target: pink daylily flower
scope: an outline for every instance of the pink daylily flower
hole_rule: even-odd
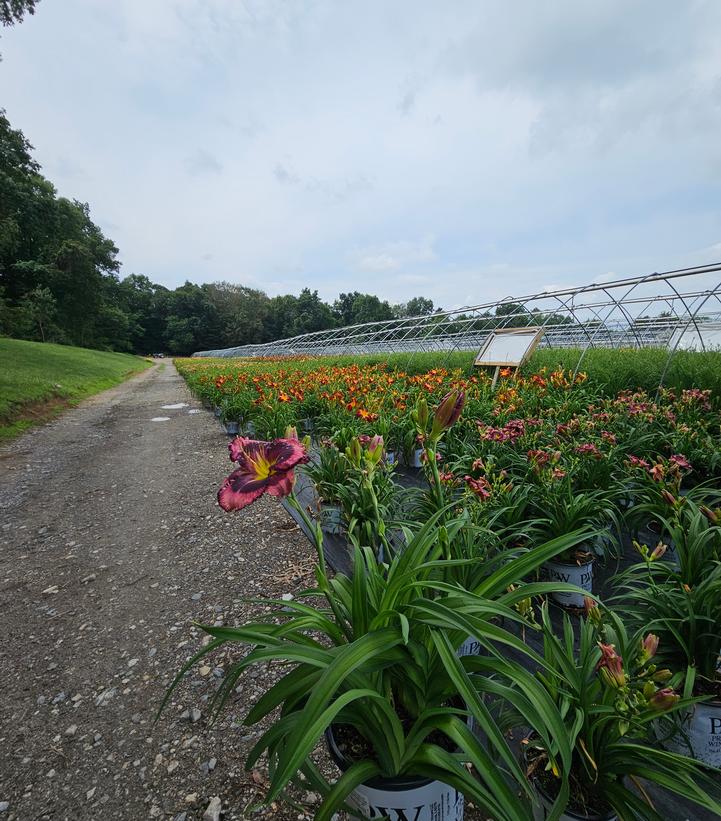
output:
[[[293,470],[296,465],[308,462],[308,457],[304,447],[297,439],[283,438],[269,442],[252,440],[244,437],[238,437],[229,444],[230,459],[238,463],[238,468],[226,478],[218,493],[218,503],[226,511],[239,510],[249,505],[265,493],[279,497],[289,496],[293,488],[294,476]]]

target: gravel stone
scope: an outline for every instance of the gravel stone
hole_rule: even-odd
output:
[[[220,797],[216,796],[211,799],[202,817],[204,821],[220,821],[220,816],[222,807],[222,803]]]
[[[17,638],[0,650],[0,740],[0,795],[13,819],[143,819],[157,806],[163,818],[199,818],[215,799],[229,821],[240,821],[245,808],[260,807],[254,818],[294,821],[299,811],[284,802],[263,806],[268,774],[258,782],[239,765],[209,778],[218,761],[243,762],[262,729],[238,726],[257,696],[279,675],[263,666],[240,680],[231,707],[211,726],[178,720],[184,708],[190,721],[214,696],[220,681],[212,672],[229,669],[244,650],[222,648],[208,657],[204,677],[195,669],[173,694],[158,723],[152,722],[173,676],[187,659],[200,650],[207,635],[193,626],[196,621],[236,624],[262,613],[262,607],[240,600],[246,596],[279,597],[312,586],[314,553],[276,499],[265,498],[238,514],[226,514],[217,507],[216,490],[230,470],[226,437],[211,414],[168,410],[169,422],[151,423],[161,404],[196,404],[169,359],[121,385],[87,400],[46,426],[40,427],[0,447],[0,518],[13,526],[0,529],[0,588],[0,607],[4,632]],[[74,724],[62,714],[76,707],[83,712],[75,736],[64,734]],[[156,756],[167,743],[163,766],[152,767]],[[321,767],[330,767],[321,749]]]

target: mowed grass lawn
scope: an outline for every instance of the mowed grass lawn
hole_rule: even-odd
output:
[[[66,408],[91,395],[111,387],[149,366],[149,361],[137,356],[52,344],[0,338],[0,441],[9,439],[28,427],[48,420]]]

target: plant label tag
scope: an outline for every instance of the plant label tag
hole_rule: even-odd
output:
[[[390,790],[376,789],[363,784],[357,788],[346,802],[362,813],[365,818],[374,819],[388,818],[392,821],[463,821],[464,796],[454,788],[441,782],[435,781],[419,787],[406,790]]]

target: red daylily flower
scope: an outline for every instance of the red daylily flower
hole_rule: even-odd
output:
[[[464,476],[464,480],[469,489],[480,499],[483,501],[491,497],[490,489],[490,485],[487,480],[483,477],[474,480],[471,476]]]
[[[249,505],[265,493],[280,497],[287,496],[292,491],[294,478],[293,470],[296,465],[307,462],[308,458],[304,446],[296,439],[286,438],[277,439],[272,442],[259,441],[238,437],[229,444],[230,458],[238,464],[238,468],[226,478],[218,493],[218,503],[226,511],[239,510]]]

